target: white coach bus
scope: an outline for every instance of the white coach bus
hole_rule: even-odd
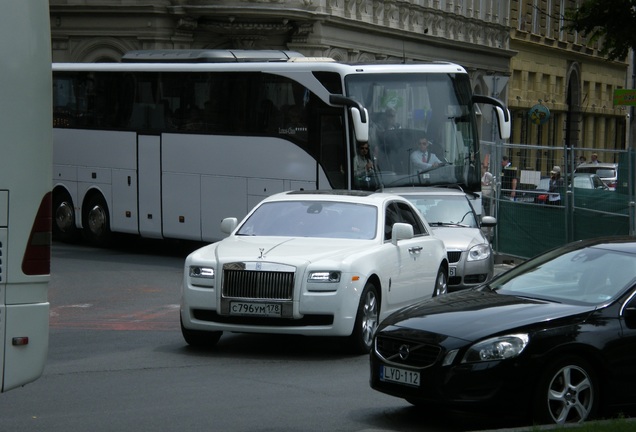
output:
[[[48,291],[50,268],[51,222],[51,143],[52,139],[51,116],[51,51],[48,0],[17,1],[13,0],[0,0],[0,124],[0,391],[5,392],[33,381],[42,374],[48,351],[49,314]]]
[[[291,189],[379,189],[390,186],[458,184],[468,192],[480,190],[479,144],[474,107],[475,102],[494,104],[504,136],[510,125],[507,108],[494,99],[472,95],[468,75],[462,67],[451,63],[349,65],[323,59],[305,58],[296,53],[284,51],[162,50],[129,52],[120,63],[53,64],[54,154],[53,179],[54,235],[62,240],[74,240],[80,232],[97,245],[108,241],[113,231],[149,237],[213,241],[221,239],[220,220],[229,215],[240,217],[267,195]],[[428,172],[412,168],[410,157],[423,135],[427,137],[443,164]],[[373,169],[363,173],[356,169],[357,144],[368,142]]]

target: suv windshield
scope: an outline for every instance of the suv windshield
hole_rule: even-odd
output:
[[[477,228],[478,226],[472,207],[464,196],[418,195],[404,196],[412,202],[422,214],[431,226],[438,226],[447,225]]]

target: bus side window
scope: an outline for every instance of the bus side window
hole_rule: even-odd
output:
[[[271,99],[265,98],[267,99],[262,99],[259,106],[257,123],[259,132],[277,133],[280,123],[280,112]]]

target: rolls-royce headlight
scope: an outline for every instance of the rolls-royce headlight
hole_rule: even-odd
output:
[[[215,286],[215,271],[213,267],[201,266],[190,266],[188,272],[190,284],[193,286],[213,289]]]
[[[215,275],[214,268],[209,267],[197,266],[190,266],[189,269],[189,276],[192,277],[203,278],[214,279]]]
[[[468,252],[467,261],[473,261],[484,260],[490,257],[491,251],[489,244],[480,244],[471,248]]]
[[[477,343],[470,347],[462,360],[462,363],[467,363],[485,361],[502,360],[512,358],[518,356],[524,350],[528,343],[529,339],[528,334],[513,334],[487,339]]]
[[[308,282],[317,282],[336,283],[340,282],[341,276],[341,272],[337,271],[310,271],[308,277]]]

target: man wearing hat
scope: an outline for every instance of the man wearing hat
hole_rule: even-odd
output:
[[[549,197],[548,195],[549,204],[556,205],[561,205],[561,190],[564,184],[563,180],[561,177],[561,168],[558,166],[554,166],[550,172],[551,176],[549,183]]]

